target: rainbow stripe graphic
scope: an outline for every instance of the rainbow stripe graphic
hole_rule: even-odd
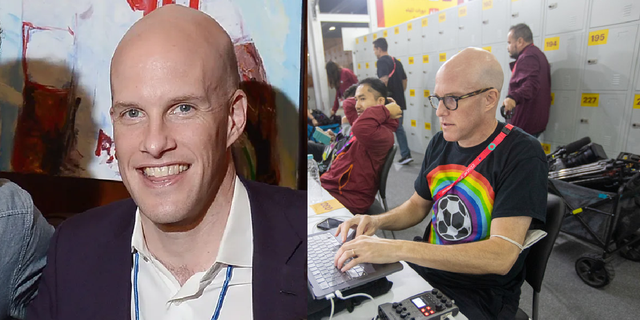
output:
[[[429,243],[436,244],[450,244],[470,242],[487,239],[490,234],[491,215],[495,196],[494,190],[487,179],[478,172],[474,170],[464,179],[459,182],[450,190],[448,194],[455,194],[463,201],[469,211],[472,225],[472,233],[466,238],[456,242],[452,242],[441,238],[436,231],[436,225],[438,210],[438,203],[434,203],[431,232],[429,238]],[[466,166],[451,164],[446,165],[441,165],[429,172],[426,178],[433,197],[442,189],[453,183],[466,169]]]

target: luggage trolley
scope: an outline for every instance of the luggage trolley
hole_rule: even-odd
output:
[[[640,201],[640,173],[637,169],[639,163],[634,161],[622,161],[619,156],[618,160],[600,161],[596,164],[590,164],[585,166],[606,168],[585,179],[568,182],[560,180],[564,178],[560,172],[550,172],[549,191],[563,198],[566,205],[566,211],[561,231],[595,245],[602,249],[602,253],[588,253],[581,256],[575,263],[575,268],[578,275],[587,285],[597,288],[603,287],[611,282],[615,275],[613,267],[610,263],[612,255],[618,252],[627,259],[634,261],[640,261]],[[599,190],[583,186],[594,180],[593,176],[598,176],[595,180],[609,179],[609,181],[617,181],[617,192]],[[584,172],[584,168],[571,168],[580,171]]]

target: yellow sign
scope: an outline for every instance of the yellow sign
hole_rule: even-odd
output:
[[[409,57],[408,59],[408,63],[409,65],[414,64],[414,57]]]
[[[519,0],[517,0],[512,0],[512,2],[515,2]]]
[[[431,130],[431,124],[426,122],[424,124],[426,130]]]
[[[446,61],[446,53],[440,53],[439,56],[439,61],[442,62]]]
[[[459,6],[458,13],[459,17],[463,17],[467,15],[467,6],[461,6],[460,8]]]
[[[640,109],[640,94],[638,94],[634,96],[634,102],[633,109]]]
[[[374,40],[377,39],[377,33],[376,35],[374,32],[373,37]]]
[[[491,48],[492,50],[491,46],[485,46],[487,47],[482,47],[482,49],[487,50],[485,51],[491,52]]]
[[[412,23],[408,23],[407,26],[407,30],[410,31],[412,30]]]
[[[560,41],[559,37],[554,37],[550,38],[546,38],[544,44],[544,51],[549,51],[558,50]]]
[[[395,27],[394,29],[394,33],[397,34],[399,34],[399,27]]]
[[[383,37],[387,37],[388,33],[387,34],[387,30],[384,30],[383,33]]]
[[[367,42],[367,36],[364,36],[363,40],[364,38],[364,42]]]
[[[546,154],[550,154],[551,150],[551,148],[550,144],[542,143],[541,144],[543,149]]]
[[[415,96],[415,90],[414,89],[410,89],[410,96],[413,97]]]
[[[493,0],[482,0],[482,4],[483,10],[491,9],[493,6]]]
[[[374,62],[374,65],[377,69],[377,62],[378,61]]]
[[[340,203],[337,199],[334,199],[330,200],[315,204],[311,205],[311,207],[314,211],[317,214],[321,214],[332,211],[337,209],[344,208],[344,205]]]
[[[581,99],[581,106],[586,107],[598,107],[599,101],[599,94],[587,93],[583,93]]]
[[[361,65],[362,64],[358,63],[358,69],[361,69]]]
[[[438,17],[439,17],[439,22],[441,23],[446,21],[446,13],[444,12],[442,13],[440,13]]]
[[[426,97],[430,96],[430,91],[428,90],[424,90],[424,97]]]
[[[589,34],[588,46],[599,45],[606,44],[607,42],[609,29],[603,29],[603,30],[599,30],[591,32]]]
[[[458,5],[458,1],[436,0],[378,0],[374,2],[381,3],[382,8],[378,7],[378,14],[382,13],[384,21],[379,21],[381,22],[375,26],[382,28],[399,25],[417,18],[424,19],[428,15],[436,12],[439,13],[444,10]],[[422,27],[426,26],[424,21]],[[412,27],[418,27],[416,25]]]
[[[367,63],[369,62],[365,63],[365,66],[368,70],[369,66],[369,63]]]
[[[422,27],[424,27],[428,26],[428,20],[427,18],[423,18],[422,21]]]
[[[356,44],[359,44],[359,40],[360,39],[356,38]]]
[[[551,105],[554,105],[555,97],[555,93],[551,92]]]
[[[427,55],[423,55],[423,63],[429,63],[429,56]]]
[[[397,61],[401,61],[401,59],[400,58],[396,58]]]
[[[416,120],[411,120],[411,125],[412,127],[416,127],[417,125],[417,124]]]

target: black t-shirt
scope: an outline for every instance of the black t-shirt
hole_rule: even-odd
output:
[[[445,245],[458,244],[485,240],[489,239],[492,218],[520,216],[529,216],[544,223],[546,215],[547,184],[548,166],[545,155],[539,142],[515,126],[510,133],[466,178],[459,182],[433,206],[433,216],[429,233],[424,240],[432,244]],[[468,148],[461,148],[457,142],[447,142],[440,131],[431,141],[427,149],[420,174],[415,182],[415,190],[423,198],[432,201],[437,192],[455,181],[466,169],[469,164],[491,143],[504,127],[504,123],[499,122],[493,134],[481,144]],[[523,252],[507,275],[475,275],[455,273],[426,268],[431,276],[427,280],[437,285],[460,287],[468,286],[481,287],[495,287],[510,290],[520,286],[524,276],[522,272],[526,252]]]
[[[395,62],[395,71],[388,81],[387,88],[389,92],[389,96],[395,100],[402,110],[406,110],[406,103],[404,93],[404,89],[401,81],[407,78],[401,62],[391,56],[385,55],[378,59],[377,64],[377,72],[378,78],[390,75],[394,69],[394,60]]]

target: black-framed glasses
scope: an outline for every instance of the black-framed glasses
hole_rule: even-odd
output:
[[[457,109],[459,100],[475,96],[485,92],[489,90],[494,89],[494,87],[489,87],[475,91],[459,96],[453,96],[449,95],[442,97],[436,95],[432,95],[428,97],[432,107],[437,110],[440,101],[443,101],[444,105],[448,110],[453,111]]]

